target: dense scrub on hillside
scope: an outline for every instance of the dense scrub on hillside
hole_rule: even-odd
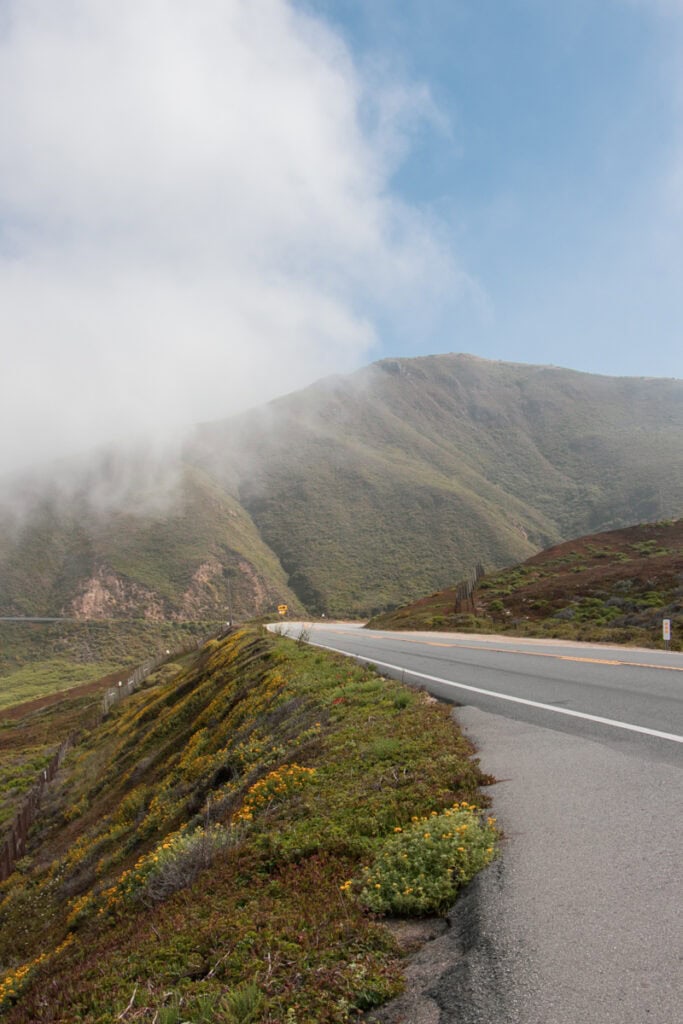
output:
[[[240,501],[289,575],[289,584],[312,614],[364,616],[416,598],[459,579],[480,561],[491,567],[507,566],[565,538],[677,513],[683,506],[683,381],[610,378],[545,366],[525,366],[452,353],[411,359],[385,359],[350,376],[329,379],[236,420],[203,427],[197,436],[205,466],[220,477],[236,472],[227,452],[236,452]]]
[[[477,810],[487,802],[477,789],[485,779],[445,706],[339,657],[312,650],[285,639],[244,630],[211,642],[171,682],[157,675],[74,748],[49,793],[25,859],[0,890],[0,1003],[10,1024],[62,1021],[111,1024],[115,1021],[252,1021],[267,1024],[340,1024],[401,990],[400,956],[395,941],[369,909],[421,912],[443,909],[454,899],[457,887],[495,856],[495,825]],[[412,851],[406,876],[400,843]]]
[[[0,614],[18,616],[71,616],[83,619],[140,618],[156,621],[222,619],[229,604],[240,617],[272,611],[281,600],[296,608],[296,601],[276,556],[264,544],[253,522],[237,500],[194,466],[162,462],[143,471],[122,454],[98,452],[81,467],[71,466],[72,483],[56,488],[49,478],[31,480],[29,490],[12,495],[11,484],[0,479]],[[129,477],[129,493],[119,493],[117,471]],[[111,489],[110,500],[102,505],[97,497]]]
[[[413,599],[460,578],[480,561],[491,567],[509,566],[564,538],[677,514],[683,505],[683,381],[612,378],[547,367],[489,361],[459,353],[409,359],[387,359],[347,376],[334,377],[240,415],[196,428],[177,464],[136,462],[130,453],[100,452],[85,461],[52,468],[58,485],[42,478],[0,482],[0,613],[167,619],[220,619],[231,602],[239,619],[273,612],[279,603],[313,614],[366,616]]]
[[[521,564],[483,578],[474,589],[471,611],[458,610],[455,589],[435,593],[410,605],[372,619],[369,625],[375,628],[480,631],[662,647],[662,619],[670,619],[672,632],[671,648],[683,650],[683,518],[673,522],[654,523],[584,537],[549,548]]]

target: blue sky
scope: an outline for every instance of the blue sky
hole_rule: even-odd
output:
[[[346,373],[384,356],[460,351],[491,358],[618,375],[683,377],[683,0],[206,0],[192,5],[183,0],[64,0],[0,0],[0,305],[3,311],[0,388],[0,472],[124,437],[153,436],[162,443],[200,420],[223,418],[332,373]]]
[[[683,376],[683,254],[680,186],[682,75],[682,4],[630,3],[619,0],[573,0],[568,5],[551,0],[405,0],[309,0],[304,5],[336,23],[361,65],[383,63],[399,77],[426,84],[442,121],[424,122],[415,130],[411,148],[390,183],[408,201],[428,209],[447,236],[461,264],[481,289],[476,301],[461,302],[424,342],[417,337],[384,338],[383,350],[407,353],[461,349],[494,358],[551,363],[607,374]]]

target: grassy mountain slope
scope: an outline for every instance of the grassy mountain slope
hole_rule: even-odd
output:
[[[363,910],[381,898],[404,912],[442,908],[453,900],[457,885],[494,857],[495,829],[476,814],[482,776],[446,707],[342,659],[278,638],[242,631],[223,641],[213,641],[170,682],[154,677],[72,750],[49,792],[27,856],[0,890],[0,1008],[9,1024],[63,1020],[110,1024],[117,1020],[290,1024],[342,1024],[401,989],[400,951],[390,932]],[[404,842],[412,856],[394,856]]]
[[[414,359],[385,360],[349,376],[332,378],[243,415],[198,429],[185,446],[180,486],[165,506],[154,493],[155,472],[139,471],[146,501],[90,503],[89,492],[111,494],[125,469],[114,460],[70,490],[68,500],[35,492],[28,521],[19,529],[0,528],[0,613],[70,612],[82,617],[221,618],[227,604],[226,570],[232,570],[237,614],[256,615],[280,602],[317,612],[364,615],[406,601],[458,578],[479,561],[495,568],[514,563],[568,537],[679,513],[683,503],[683,381],[599,377],[555,368],[493,362],[460,354]]]
[[[7,615],[72,615],[80,618],[225,619],[228,606],[228,582],[225,573],[231,573],[231,597],[235,615],[251,615],[274,608],[280,601],[299,607],[276,556],[267,548],[245,509],[199,469],[185,465],[173,492],[160,500],[152,494],[128,510],[124,501],[102,509],[92,504],[85,480],[80,489],[65,496],[55,489],[35,502],[19,525],[6,524],[0,535],[0,609]]]
[[[515,562],[564,537],[673,513],[683,505],[683,382],[599,377],[560,369],[491,362],[470,356],[446,355],[407,360],[386,360],[348,377],[332,378],[235,421],[204,428],[191,455],[220,477],[224,471],[271,549],[278,554],[293,588],[309,608],[330,613],[367,612],[447,584],[480,560],[495,567]],[[240,453],[227,470],[219,453],[227,450]]]
[[[662,619],[669,618],[672,626],[672,649],[683,650],[683,519],[588,535],[550,548],[520,564],[481,579],[473,592],[474,614],[457,613],[455,588],[439,592],[371,620],[371,627],[389,629],[469,629],[584,640],[611,641],[649,646],[662,646]]]

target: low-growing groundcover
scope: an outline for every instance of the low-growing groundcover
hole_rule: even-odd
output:
[[[672,650],[683,650],[683,519],[640,525],[578,538],[542,551],[520,564],[486,576],[475,585],[471,611],[456,610],[456,589],[439,591],[401,608],[376,616],[366,625],[379,629],[453,630],[460,632],[494,633],[663,648],[662,620],[669,619]]]
[[[50,791],[27,856],[0,890],[0,1014],[11,1024],[49,1022],[109,1024],[119,1020],[166,1023],[218,1021],[269,1024],[341,1024],[398,993],[402,987],[400,953],[380,914],[439,912],[451,903],[459,886],[495,855],[495,823],[480,810],[487,802],[477,789],[486,779],[445,706],[339,657],[251,630],[244,630],[210,642],[174,680],[157,682],[129,699],[72,751]]]

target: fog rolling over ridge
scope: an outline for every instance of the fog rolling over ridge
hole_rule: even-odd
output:
[[[603,529],[679,515],[683,504],[683,381],[601,377],[557,368],[488,361],[465,354],[385,360],[349,375],[333,377],[238,416],[197,427],[178,454],[97,453],[92,463],[61,463],[49,483],[24,478],[8,502],[6,486],[0,544],[0,613],[5,614],[72,614],[80,617],[225,618],[230,597],[239,616],[269,611],[280,601],[315,612],[363,615],[453,583],[480,560],[489,568],[510,564],[560,540]]]
[[[284,0],[204,0],[199,11],[182,3],[145,0],[119,6],[70,0],[67,13],[10,0],[0,18],[0,299],[3,312],[3,371],[0,375],[0,436],[14,441],[0,446],[0,474],[128,437],[166,438],[175,429],[249,407],[329,373],[362,365],[378,341],[377,325],[421,323],[423,338],[435,292],[458,299],[464,281],[453,254],[419,209],[391,193],[390,184],[405,128],[432,115],[426,87],[363,74],[342,37],[328,22]]]

